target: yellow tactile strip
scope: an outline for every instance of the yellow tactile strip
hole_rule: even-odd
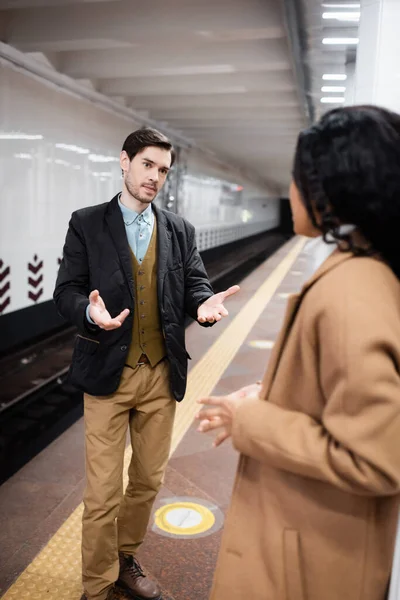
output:
[[[171,454],[172,454],[190,426],[199,407],[196,402],[197,398],[209,395],[230,363],[282,281],[292,266],[306,242],[301,238],[293,246],[285,257],[200,360],[189,373],[187,390],[184,402],[178,404],[173,436]],[[81,591],[80,569],[81,565],[80,547],[82,503],[71,515],[32,562],[3,596],[3,600],[70,600],[79,599]],[[125,457],[125,479],[130,457],[130,449],[127,449]]]

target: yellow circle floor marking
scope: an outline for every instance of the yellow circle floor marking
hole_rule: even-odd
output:
[[[155,514],[155,526],[168,533],[180,536],[193,536],[207,531],[212,528],[215,522],[215,517],[212,511],[204,505],[192,502],[176,502],[171,504],[165,505],[158,509]]]

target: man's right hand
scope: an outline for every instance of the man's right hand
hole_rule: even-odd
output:
[[[112,330],[120,327],[129,314],[129,309],[124,309],[119,315],[114,318],[111,317],[100,295],[98,290],[93,290],[90,294],[89,299],[90,303],[89,312],[90,317],[99,328],[106,330]]]

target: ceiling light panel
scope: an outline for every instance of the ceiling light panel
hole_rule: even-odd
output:
[[[322,7],[326,8],[337,9],[360,9],[361,7],[361,3],[346,4],[344,3],[324,3],[323,2]]]
[[[357,45],[359,42],[359,38],[352,38],[348,37],[350,38],[323,38],[322,43],[325,45]]]
[[[323,74],[322,79],[326,81],[344,81],[347,79],[347,75],[345,74]]]
[[[343,97],[322,97],[320,101],[322,102],[320,103],[325,103],[340,104],[345,102],[345,98]]]
[[[360,12],[324,12],[322,16],[323,19],[328,20],[346,21],[357,22],[360,20]]]
[[[337,93],[341,92],[345,92],[346,88],[345,86],[323,86],[321,89],[322,92],[327,93],[333,92]]]

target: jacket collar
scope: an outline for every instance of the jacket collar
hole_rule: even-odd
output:
[[[329,256],[303,286],[300,292],[290,295],[288,301],[284,320],[279,334],[273,349],[262,383],[260,398],[267,399],[271,389],[279,363],[284,348],[289,334],[302,300],[309,289],[319,280],[336,267],[348,260],[351,260],[355,256],[350,252],[342,252],[337,249]]]
[[[170,243],[171,241],[171,232],[170,225],[165,212],[153,203],[152,207],[157,221],[157,231],[158,253],[157,259],[158,263],[157,269],[158,273],[158,294],[159,302],[161,302],[163,297],[164,276],[167,269],[167,261]]]
[[[134,299],[134,285],[131,255],[122,214],[118,202],[119,193],[108,204],[105,214],[105,219],[108,225],[113,242],[116,248],[129,289],[132,299]]]

